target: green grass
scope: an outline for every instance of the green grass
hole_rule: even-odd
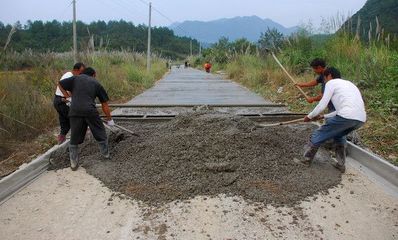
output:
[[[277,56],[298,82],[305,82],[313,79],[314,75],[308,65],[313,58],[320,57],[327,59],[329,66],[334,66],[341,70],[343,78],[353,81],[360,89],[364,98],[368,115],[368,120],[365,126],[359,130],[363,143],[374,151],[398,166],[398,67],[398,52],[381,44],[365,45],[346,36],[340,35],[329,39],[322,49],[314,48],[308,52],[302,53],[300,46],[287,47]],[[278,102],[287,103],[291,111],[308,113],[316,104],[308,104],[293,85],[291,81],[281,70],[270,56],[240,55],[229,59],[228,63],[221,66],[231,78],[268,99]],[[315,96],[320,92],[319,87],[315,89],[305,89],[309,94]]]
[[[6,62],[7,68],[12,71],[0,71],[0,114],[0,139],[0,148],[4,149],[8,142],[21,141],[29,141],[42,134],[51,132],[58,126],[57,115],[52,103],[57,81],[64,72],[70,70],[73,65],[72,54],[67,54],[41,53],[37,54],[27,51],[23,53],[9,53],[5,56],[3,55],[1,61]],[[167,70],[162,59],[154,58],[151,71],[147,73],[145,57],[140,54],[129,52],[97,52],[81,56],[81,62],[96,69],[98,79],[107,91],[111,102],[123,102],[129,100],[154,84]]]

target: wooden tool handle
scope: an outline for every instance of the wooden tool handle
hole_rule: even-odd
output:
[[[277,58],[273,52],[271,53],[274,59],[281,68],[291,80],[295,85],[295,86],[302,94],[306,99],[309,98],[307,94],[302,90],[303,89],[295,84],[297,83],[294,79],[288,72],[280,62]]]
[[[301,119],[297,119],[283,122],[274,123],[270,124],[258,124],[255,126],[262,127],[268,127],[275,126],[286,125],[294,123],[304,122],[303,118],[299,118]]]
[[[126,128],[116,124],[114,126],[131,134],[135,136],[140,136],[136,133],[135,133],[132,131]]]
[[[114,128],[115,127],[119,129],[129,133],[135,136],[140,136],[136,133],[135,133],[132,131],[126,128],[116,124],[114,124]],[[113,128],[109,126],[105,123],[107,122],[103,120],[104,124],[105,127],[112,132],[114,133],[116,132],[112,129]]]

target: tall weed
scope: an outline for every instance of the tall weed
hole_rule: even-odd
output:
[[[62,54],[56,53],[34,53],[28,50],[22,53],[10,53],[1,61],[6,61],[8,69],[25,71],[0,71],[0,114],[0,139],[1,144],[9,141],[30,139],[57,126],[57,115],[52,103],[56,85],[61,75],[72,68],[73,62],[73,56],[69,53]],[[88,66],[95,68],[97,72],[97,78],[107,91],[112,102],[120,102],[128,100],[149,87],[166,72],[165,64],[162,59],[154,57],[151,71],[147,72],[145,66],[146,62],[143,55],[130,52],[95,52],[80,56],[81,60]]]
[[[300,82],[310,81],[315,77],[309,65],[310,61],[316,57],[326,58],[329,66],[334,66],[341,70],[343,78],[353,81],[361,90],[364,97],[368,115],[368,122],[359,132],[364,143],[373,150],[398,165],[398,152],[398,67],[398,52],[382,44],[363,44],[347,35],[337,34],[332,37],[320,48],[308,48],[309,45],[307,41],[301,40],[286,46],[278,56],[282,63],[293,75],[296,80]],[[310,105],[302,97],[292,83],[276,64],[270,56],[261,57],[253,55],[239,55],[225,65],[225,69],[231,78],[264,96],[276,102],[287,102],[292,111],[303,112],[309,112],[315,105]],[[309,95],[317,95],[320,91],[319,87],[314,89],[306,89]],[[307,36],[299,36],[303,39]],[[308,41],[312,41],[308,36]]]

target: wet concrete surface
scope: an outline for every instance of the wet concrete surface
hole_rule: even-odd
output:
[[[230,80],[225,79],[220,75],[209,74],[192,68],[186,69],[174,67],[162,80],[157,82],[154,86],[130,101],[126,104],[132,104],[163,105],[172,104],[176,105],[183,104],[192,104],[198,106],[193,108],[183,107],[155,108],[157,107],[143,108],[120,108],[113,111],[113,115],[176,115],[181,113],[194,112],[201,109],[213,110],[224,113],[239,114],[276,113],[288,112],[286,107],[208,107],[207,104],[226,104],[230,105],[237,104],[271,104],[273,103],[252,92],[240,85]]]
[[[170,73],[166,76],[153,87],[135,98],[128,103],[141,104],[176,104],[193,104],[197,105],[216,104],[270,104],[271,102],[265,100],[260,96],[248,90],[240,85],[229,80],[222,79],[222,76],[210,74],[194,69],[181,69],[173,68]]]
[[[129,196],[133,199],[143,201],[151,206],[178,200],[184,200],[199,196],[216,196],[220,194],[231,196],[239,196],[252,201],[266,204],[271,203],[275,205],[293,205],[312,195],[325,191],[341,182],[341,174],[330,163],[330,153],[321,148],[311,168],[293,162],[293,158],[301,158],[305,144],[311,131],[316,127],[312,125],[304,125],[257,128],[255,123],[245,118],[223,113],[203,111],[192,114],[183,114],[168,122],[147,124],[139,123],[122,124],[127,128],[137,133],[139,137],[124,135],[124,138],[114,134],[110,135],[112,160],[101,160],[97,145],[94,141],[88,142],[81,149],[81,163],[88,173],[96,177],[112,190]],[[55,169],[69,167],[67,154],[63,153],[52,161]]]

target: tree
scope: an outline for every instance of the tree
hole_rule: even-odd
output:
[[[224,37],[221,37],[217,43],[213,45],[213,46],[211,49],[210,55],[212,59],[211,60],[215,62],[223,64],[228,62],[228,54],[231,49],[231,46],[228,38]]]
[[[92,48],[92,44],[94,41],[94,48],[98,50],[105,47],[110,50],[130,49],[139,52],[145,52],[147,43],[147,26],[143,25],[136,26],[131,22],[121,20],[119,21],[110,21],[107,23],[103,21],[99,21],[88,24],[78,21],[77,24],[77,30],[79,49],[84,52],[88,47]],[[61,52],[70,51],[72,44],[72,22],[66,22],[61,23],[55,20],[50,22],[36,21],[28,21],[24,28],[19,23],[15,26],[18,30],[13,36],[13,40],[9,47],[16,51],[22,51],[26,49],[30,49],[40,52],[50,51]],[[185,58],[190,52],[190,44],[192,40],[193,52],[196,53],[199,49],[199,42],[191,38],[175,36],[173,31],[165,27],[154,27],[152,30],[152,42],[153,52],[165,57],[178,58]],[[6,26],[0,22],[0,46],[4,46],[8,35],[12,27],[10,24]]]
[[[256,46],[245,38],[241,38],[236,40],[231,44],[233,49],[235,53],[242,54],[251,54],[255,53],[256,49]]]
[[[279,31],[275,28],[272,29],[268,28],[266,32],[262,33],[261,34],[260,39],[258,42],[260,50],[264,51],[268,49],[271,50],[275,51],[279,51],[280,50],[282,46],[284,41],[284,37],[282,33],[278,32]]]

